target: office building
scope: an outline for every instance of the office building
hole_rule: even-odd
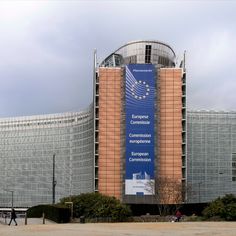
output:
[[[95,190],[104,194],[116,197],[126,203],[152,203],[156,201],[153,195],[155,189],[148,189],[148,185],[153,185],[160,179],[185,185],[186,163],[185,151],[186,99],[186,78],[184,69],[175,66],[175,53],[169,45],[156,41],[136,41],[124,45],[106,58],[96,70],[94,84],[95,90],[94,105],[95,129]],[[175,203],[174,198],[166,200],[167,196],[162,198],[169,203]]]
[[[227,193],[236,193],[236,112],[196,111],[186,111],[186,79],[185,60],[179,67],[176,63],[175,52],[168,44],[158,41],[145,41],[141,40],[127,43],[113,52],[99,64],[94,54],[94,89],[93,102],[87,110],[79,112],[70,112],[59,114],[6,118],[0,118],[0,206],[5,207],[13,206],[26,207],[53,202],[53,177],[55,177],[55,198],[57,203],[63,197],[89,192],[99,192],[106,195],[113,196],[128,204],[155,204],[158,196],[158,203],[176,203],[185,202],[189,203],[208,202]],[[55,164],[55,176],[53,174],[53,164]],[[55,162],[52,161],[55,154]]]
[[[0,184],[1,188],[0,193],[0,207],[10,207],[13,199],[13,206],[27,207],[39,204],[52,203],[53,191],[52,185],[53,177],[53,156],[55,153],[55,201],[58,202],[60,198],[87,192],[92,192],[94,188],[93,183],[94,176],[93,171],[93,122],[92,109],[81,112],[74,112],[59,114],[6,118],[0,119]]]
[[[188,153],[187,166],[188,194],[187,201],[192,203],[205,202],[209,202],[220,196],[231,193],[236,194],[236,112],[210,111],[188,111],[187,120],[187,155]]]

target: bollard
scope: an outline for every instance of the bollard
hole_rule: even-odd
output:
[[[44,212],[42,216],[43,218],[43,224],[45,224],[45,214]]]
[[[27,211],[25,214],[25,225],[27,225]]]
[[[85,217],[84,216],[80,216],[80,223],[85,223]]]

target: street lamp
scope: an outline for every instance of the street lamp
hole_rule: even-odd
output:
[[[55,154],[53,154],[53,172],[52,187],[52,204],[55,204],[55,189],[56,185],[55,174]]]
[[[203,182],[199,182],[198,185],[198,192],[199,202],[200,204],[201,198],[201,187],[200,189],[201,185],[202,183],[203,185]]]
[[[14,191],[12,190],[2,189],[7,192],[11,192],[11,208],[13,208],[14,204],[13,203],[14,195]]]

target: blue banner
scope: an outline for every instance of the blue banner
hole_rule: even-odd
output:
[[[125,190],[125,194],[130,195],[148,195],[153,194],[147,186],[154,182],[154,133],[155,121],[154,117],[155,111],[155,98],[156,100],[155,91],[155,67],[150,64],[131,64],[126,66],[126,171]]]

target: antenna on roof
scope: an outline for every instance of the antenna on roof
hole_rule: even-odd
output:
[[[184,52],[183,65],[183,69],[185,73],[186,70],[186,49]]]
[[[186,50],[184,51],[183,60],[181,60],[180,65],[179,67],[184,69],[183,70],[185,73],[186,69]]]
[[[97,66],[97,51],[98,50],[94,49],[94,70],[96,70]]]

